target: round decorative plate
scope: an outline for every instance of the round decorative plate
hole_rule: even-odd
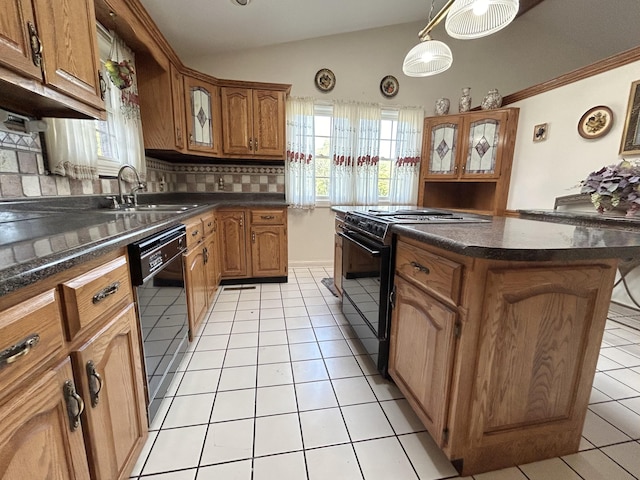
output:
[[[329,92],[335,87],[336,79],[334,73],[329,69],[323,68],[318,71],[315,76],[315,83],[317,88],[321,91],[325,92]]]
[[[394,97],[398,93],[399,85],[398,81],[395,77],[391,75],[387,75],[381,80],[380,84],[380,88],[381,92],[385,97],[390,98]]]
[[[595,139],[603,136],[609,132],[613,123],[613,114],[610,108],[605,106],[597,106],[588,110],[580,119],[577,126],[579,134],[584,138],[589,139]]]

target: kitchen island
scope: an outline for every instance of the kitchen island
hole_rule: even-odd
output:
[[[394,225],[395,245],[389,372],[438,445],[463,476],[578,452],[618,260],[640,256],[640,236],[630,231],[496,217],[490,223],[454,225]]]

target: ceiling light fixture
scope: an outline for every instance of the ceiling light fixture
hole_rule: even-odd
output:
[[[231,0],[231,1],[234,5],[241,6],[247,6],[250,2],[252,0]]]
[[[406,76],[421,77],[433,75],[443,72],[451,66],[453,60],[450,48],[442,42],[432,40],[429,34],[434,27],[446,17],[445,27],[449,35],[458,39],[471,39],[478,38],[492,34],[506,27],[515,17],[519,9],[519,0],[449,0],[432,19],[432,14],[435,0],[431,1],[428,25],[418,33],[421,42],[410,50],[403,63],[403,71]]]
[[[471,39],[480,38],[494,33],[504,28],[513,21],[519,10],[519,0],[456,0],[450,9],[445,22],[445,27],[448,34],[454,38],[461,39]]]

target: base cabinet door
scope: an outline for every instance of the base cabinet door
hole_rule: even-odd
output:
[[[50,480],[86,480],[90,479],[83,436],[83,429],[79,420],[83,402],[74,390],[71,363],[67,357],[57,368],[47,371],[36,381],[26,387],[0,406],[0,479],[7,480],[45,479]],[[70,414],[79,421],[72,431]],[[68,385],[68,391],[65,395],[65,385]]]
[[[146,439],[147,431],[146,402],[145,398],[137,321],[133,303],[123,310],[73,354],[74,366],[79,382],[78,386],[85,401],[85,411],[83,417],[83,426],[87,431],[87,445],[93,480],[109,480],[127,478],[126,474],[136,460],[140,445]]]
[[[392,313],[389,371],[393,379],[400,385],[408,400],[436,442],[441,445],[446,443],[445,427],[453,362],[455,341],[454,331],[457,314],[443,304],[403,279],[396,276],[395,291],[395,306]]]
[[[216,246],[215,234],[212,234],[205,238],[204,245],[205,259],[204,257],[205,266],[206,290],[207,306],[211,305],[219,283],[219,268],[217,264],[218,258],[216,252]]]
[[[251,247],[252,269],[252,275],[256,277],[262,277],[285,276],[287,267],[286,235],[284,226],[251,226]]]
[[[187,294],[187,301],[189,324],[189,340],[192,341],[197,331],[197,329],[207,310],[207,279],[204,245],[199,245],[184,255],[185,283]]]
[[[245,231],[246,217],[246,211],[222,211],[218,213],[219,236],[219,246],[221,254],[220,261],[221,271],[222,277],[241,277],[247,275],[246,230]]]

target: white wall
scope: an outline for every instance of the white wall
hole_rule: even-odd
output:
[[[617,163],[620,159],[618,155],[631,85],[633,81],[640,79],[640,62],[636,62],[509,105],[519,107],[520,111],[509,197],[507,209],[553,208],[555,197],[579,192],[579,183],[591,172],[605,165]],[[597,139],[587,140],[578,135],[577,125],[580,118],[590,108],[599,105],[609,106],[615,117],[613,127],[606,136]],[[536,143],[532,142],[534,125],[549,123],[547,140]]]
[[[544,31],[544,24],[533,9],[505,29],[491,36],[471,41],[459,41],[447,36],[441,24],[432,33],[432,37],[446,42],[453,51],[454,63],[448,71],[436,76],[424,78],[412,78],[402,75],[402,62],[406,54],[418,41],[417,33],[424,25],[425,21],[389,27],[201,58],[182,58],[188,66],[219,78],[292,84],[291,94],[295,96],[312,96],[319,99],[347,99],[380,103],[384,105],[422,105],[427,116],[432,114],[435,100],[443,96],[451,99],[451,111],[455,112],[462,87],[471,87],[473,106],[478,105],[489,88],[497,88],[504,95],[518,91],[598,60],[603,52],[596,53],[579,42],[573,43],[560,32]],[[589,171],[581,166],[575,173],[566,168],[566,158],[559,164],[550,142],[555,139],[555,146],[562,144],[561,122],[554,117],[564,111],[555,107],[540,107],[547,114],[530,116],[521,112],[517,155],[527,159],[517,163],[526,166],[515,170],[512,185],[516,200],[510,200],[509,208],[547,207],[557,192],[576,184]],[[325,208],[317,208],[310,212],[289,211],[289,265],[331,265],[333,261],[333,222],[331,212]],[[314,75],[321,68],[329,68],[336,74],[336,86],[331,93],[321,93],[314,86]],[[547,143],[533,146],[524,138],[530,136],[531,125],[545,121],[553,123]],[[565,113],[567,124],[575,123],[588,107],[606,103],[609,99],[593,94],[600,99],[585,101]],[[379,91],[380,80],[389,73],[399,80],[399,94],[392,99],[386,99]],[[565,173],[549,182],[552,174],[536,170],[540,146],[547,147],[544,160],[552,163]],[[529,188],[527,176],[531,169],[540,179]],[[624,86],[619,93],[623,98],[628,93],[628,80],[618,82]],[[605,140],[618,136],[618,124]],[[620,99],[613,110],[620,115],[620,106],[626,102]],[[584,161],[572,154],[570,161],[582,165]],[[603,160],[608,152],[602,148],[603,163],[611,163],[614,158]],[[531,199],[524,192],[524,188],[535,190]],[[529,151],[536,161],[530,160]],[[610,90],[604,84],[601,89]]]

